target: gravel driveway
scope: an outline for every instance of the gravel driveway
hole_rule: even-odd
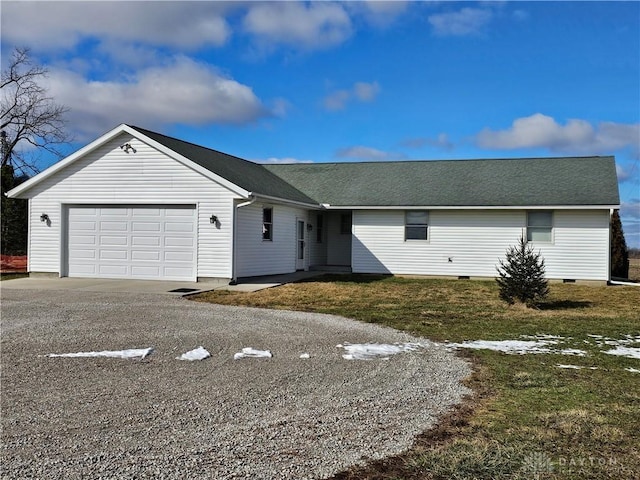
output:
[[[56,291],[2,290],[1,408],[2,436],[1,458],[2,478],[219,478],[284,479],[325,478],[351,465],[399,453],[411,446],[414,436],[433,425],[438,416],[468,392],[459,382],[471,372],[466,362],[432,343],[417,352],[400,353],[387,360],[345,360],[337,343],[362,343],[427,342],[399,332],[328,315],[218,306],[162,295]],[[143,360],[107,358],[49,358],[45,354],[137,348],[155,347],[154,353]],[[178,361],[175,357],[202,344],[213,356],[200,362]],[[273,358],[232,359],[244,346],[271,350]],[[310,359],[300,359],[301,353],[310,353]]]

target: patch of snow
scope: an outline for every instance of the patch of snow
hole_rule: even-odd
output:
[[[477,340],[475,341],[469,341],[461,343],[449,343],[447,346],[455,348],[482,349],[497,351],[509,354],[517,354],[521,355],[531,353],[535,354],[544,353],[553,353],[547,346],[557,343],[556,341],[546,340],[507,340],[495,341]]]
[[[144,349],[128,349],[116,351],[83,352],[56,354],[52,353],[45,356],[51,357],[70,357],[74,358],[81,357],[99,357],[122,358],[126,359],[131,358],[137,358],[144,359],[152,353],[154,349],[151,347]]]
[[[380,344],[376,343],[358,344],[350,344],[346,343],[343,345],[337,345],[337,348],[344,348],[347,353],[342,355],[343,358],[349,360],[370,360],[375,359],[388,360],[390,356],[400,353],[418,350],[422,346],[416,343],[394,344]]]
[[[588,369],[593,370],[597,369],[599,367],[587,367],[575,365],[565,364],[557,364],[556,367],[566,369],[576,369],[576,370],[588,368]]]
[[[640,359],[640,348],[635,347],[631,347],[617,346],[615,349],[601,352],[611,355],[621,356],[629,358]]]
[[[631,367],[625,368],[626,371],[633,373],[640,373],[640,369],[636,369]]]
[[[581,356],[587,356],[587,351],[576,349],[561,349],[561,350],[550,348],[550,346],[558,344],[563,337],[548,335],[536,335],[534,336],[522,336],[521,338],[537,339],[535,340],[510,340],[490,341],[484,340],[468,341],[460,343],[449,343],[445,346],[452,348],[459,348],[478,349],[498,351],[508,354],[516,354],[520,355],[529,354],[555,354]]]
[[[175,358],[179,360],[194,361],[201,360],[208,358],[212,355],[204,348],[201,346],[193,350],[187,352]]]
[[[241,352],[234,354],[234,360],[245,358],[270,358],[273,356],[269,350],[258,350],[251,347],[244,347]]]
[[[310,354],[308,353],[304,353],[300,355],[299,358],[304,359],[308,359],[310,358]]]

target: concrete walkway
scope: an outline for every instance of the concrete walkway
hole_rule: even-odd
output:
[[[195,282],[116,279],[68,278],[70,277],[57,278],[34,276],[0,281],[0,291],[7,289],[60,290],[70,290],[94,292],[133,293],[144,293],[167,294],[177,296],[184,296],[214,290],[224,290],[244,292],[251,292],[274,287],[324,274],[324,272],[317,271],[301,272],[296,273],[242,279],[237,285],[230,285],[224,280],[217,281]]]

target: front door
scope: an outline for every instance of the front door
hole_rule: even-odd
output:
[[[297,220],[297,237],[296,268],[298,270],[304,270],[305,266],[305,261],[304,263],[305,255],[305,220]]]

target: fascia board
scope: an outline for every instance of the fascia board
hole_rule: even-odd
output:
[[[272,202],[276,203],[287,204],[318,210],[323,207],[319,204],[313,204],[291,200],[273,196],[263,195],[252,191],[251,195],[253,195],[256,199],[261,200],[259,199],[265,200],[268,202]]]
[[[360,206],[356,205],[350,206],[336,206],[328,204],[322,204],[322,207],[327,210],[426,210],[424,209],[433,210],[583,210],[606,209],[620,209],[620,204],[606,205],[533,205],[511,206],[428,206],[430,205],[418,206],[413,205],[411,206]]]
[[[191,169],[196,171],[206,177],[222,185],[243,198],[248,198],[251,193],[238,186],[218,175],[195,163],[125,124],[121,124],[79,150],[18,186],[6,193],[8,197],[16,197],[68,166],[87,154],[103,145],[122,133],[127,133],[137,139],[153,147]]]

